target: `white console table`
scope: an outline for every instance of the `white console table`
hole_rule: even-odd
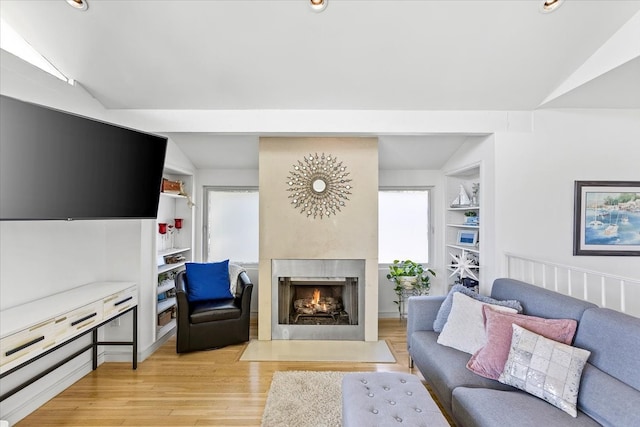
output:
[[[132,345],[132,361],[133,369],[137,369],[137,309],[138,299],[137,284],[130,282],[95,282],[24,304],[0,311],[0,379],[24,367],[87,334],[92,333],[92,342],[16,387],[2,394],[0,400],[2,401],[43,377],[91,348],[93,369],[97,369],[97,358],[98,346],[107,345]],[[98,328],[112,320],[129,312],[133,312],[132,341],[98,341]]]

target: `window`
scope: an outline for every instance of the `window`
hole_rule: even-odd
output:
[[[229,259],[234,262],[248,264],[257,264],[259,260],[259,200],[257,188],[245,188],[205,187],[204,203],[205,207],[204,249],[206,262],[211,262]],[[392,263],[394,259],[408,259],[425,264],[429,263],[430,229],[429,189],[381,189],[379,195],[379,263],[383,264]]]
[[[409,259],[413,261],[425,264],[429,262],[430,230],[430,216],[429,201],[430,191],[426,189],[381,189],[379,193],[379,255],[379,264],[391,264],[395,259],[402,260]]]
[[[258,256],[259,246],[259,213],[258,204],[259,200],[257,188],[235,188],[205,187],[204,195],[205,209],[204,215],[205,221],[204,237],[205,257],[208,263],[228,259],[235,263],[251,264],[257,264],[259,260]]]

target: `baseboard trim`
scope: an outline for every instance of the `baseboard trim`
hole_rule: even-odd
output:
[[[88,374],[92,372],[92,362],[88,353],[83,357],[90,359],[81,361],[76,365],[71,364],[62,366],[41,379],[0,404],[0,418],[9,422],[13,426],[60,393]],[[98,366],[106,362],[132,362],[131,348],[127,346],[115,346],[106,348],[98,354]],[[142,362],[169,340],[175,333],[175,329],[166,334],[144,350],[138,352],[138,362]],[[54,380],[57,372],[60,378]]]
[[[8,425],[13,425],[23,419],[60,393],[91,372],[92,372],[92,361],[89,360],[76,367],[71,369],[59,379],[49,385],[43,385],[42,383],[47,381],[47,377],[53,374],[53,372],[2,403],[2,418],[10,423]],[[98,366],[104,362],[104,358],[102,354],[98,354]],[[7,408],[12,402],[22,402],[11,408],[6,412]],[[60,367],[57,371],[66,367]],[[37,390],[34,394],[33,390]]]

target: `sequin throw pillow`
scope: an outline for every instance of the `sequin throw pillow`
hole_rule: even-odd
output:
[[[510,385],[542,399],[564,411],[573,417],[577,417],[577,410],[576,406],[580,382],[584,366],[590,354],[588,350],[581,349],[551,340],[527,330],[512,323],[513,332],[511,346],[508,358],[503,371],[498,378],[499,382]]]

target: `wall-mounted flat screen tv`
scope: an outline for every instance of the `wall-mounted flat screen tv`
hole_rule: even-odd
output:
[[[167,143],[167,138],[118,126],[0,95],[0,220],[60,220],[156,218]]]

